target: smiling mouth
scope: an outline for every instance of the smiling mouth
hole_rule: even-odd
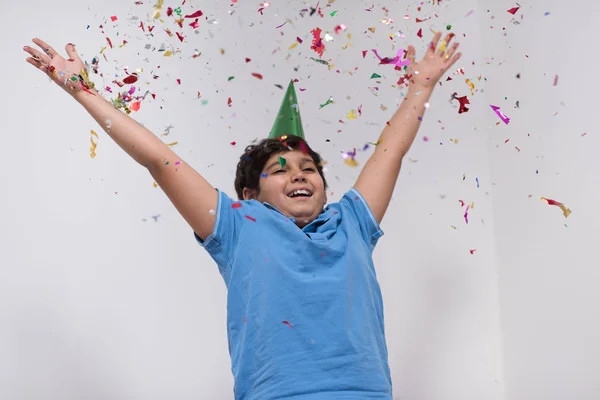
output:
[[[289,193],[288,193],[287,197],[292,198],[308,198],[312,197],[313,193],[312,191],[306,188],[300,188],[302,189],[297,189]]]

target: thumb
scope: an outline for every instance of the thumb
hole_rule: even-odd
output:
[[[66,51],[68,55],[70,60],[74,60],[81,61],[79,55],[78,55],[74,44],[70,43],[66,45]]]
[[[410,60],[411,66],[415,64],[415,48],[411,45],[409,45],[408,48],[406,56],[406,59]]]

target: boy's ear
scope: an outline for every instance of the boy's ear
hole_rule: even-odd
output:
[[[256,189],[250,189],[246,187],[243,190],[243,199],[246,200],[256,199],[257,194],[255,193],[257,192]]]

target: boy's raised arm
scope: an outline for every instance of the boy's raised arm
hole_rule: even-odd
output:
[[[427,103],[438,81],[444,74],[460,57],[460,53],[454,55],[459,43],[454,44],[451,48],[446,48],[454,35],[450,34],[444,39],[437,50],[435,49],[442,34],[438,32],[434,37],[423,60],[415,64],[415,50],[413,46],[409,46],[406,57],[410,62],[408,73],[410,81],[409,89],[406,97],[392,118],[387,124],[380,136],[375,150],[363,168],[354,187],[366,200],[378,223],[381,223],[390,201],[399,173],[403,158],[410,148],[415,138],[425,111]]]
[[[69,59],[65,59],[46,43],[35,38],[33,42],[42,48],[43,53],[26,45],[24,50],[32,56],[26,60],[43,72],[81,104],[112,139],[136,161],[147,169],[180,213],[201,239],[206,239],[212,231],[215,218],[215,213],[219,194],[205,179],[181,159],[163,142],[149,130],[127,115],[117,109],[93,89],[93,84],[86,79],[85,66],[77,54],[73,45],[69,44],[66,48]]]

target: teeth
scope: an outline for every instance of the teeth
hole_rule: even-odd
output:
[[[312,195],[311,194],[308,190],[296,190],[288,195],[288,197],[293,197],[299,194],[304,194],[308,196]]]

